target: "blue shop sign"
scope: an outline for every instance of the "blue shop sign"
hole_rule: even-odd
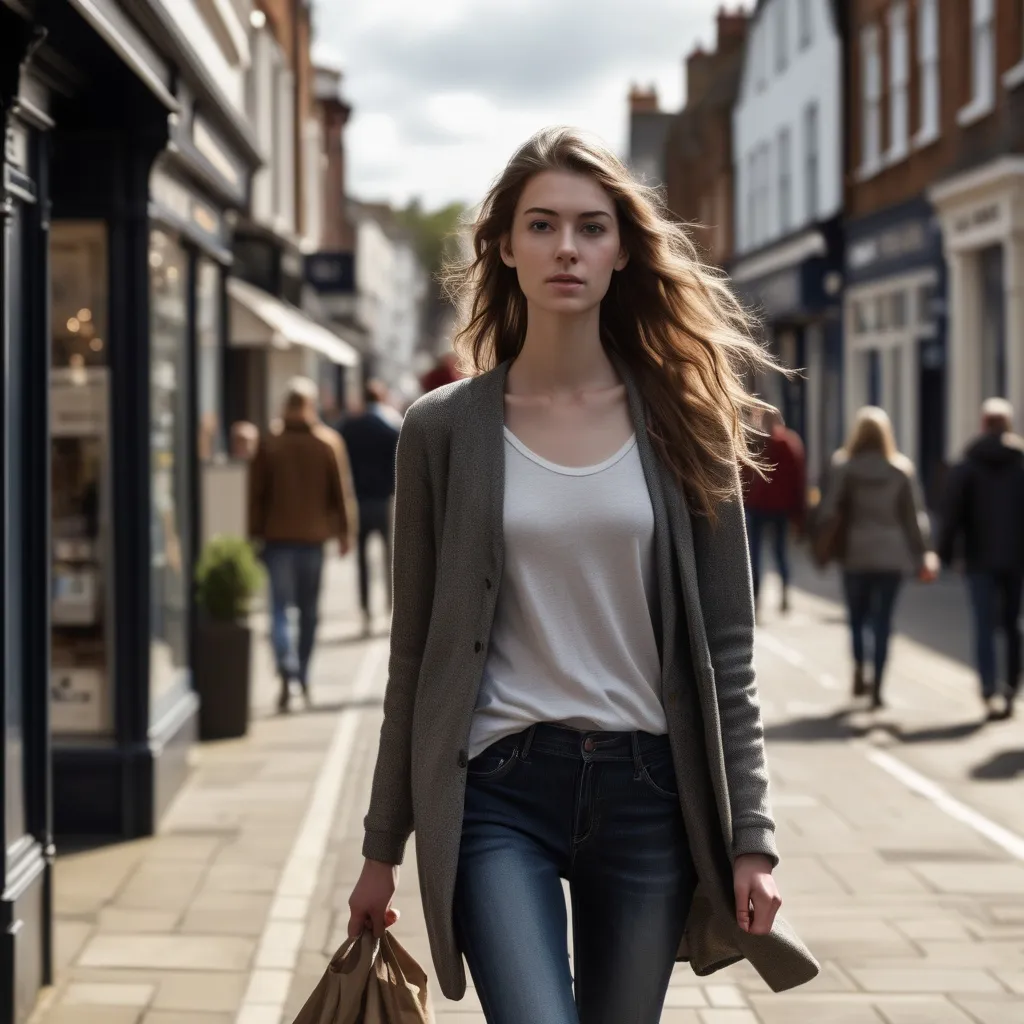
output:
[[[756,278],[734,282],[734,288],[743,302],[770,319],[821,314],[829,306],[838,303],[842,285],[842,276],[831,260],[822,256],[815,256],[789,267]]]
[[[846,230],[845,276],[848,283],[853,284],[875,280],[900,273],[942,263],[941,230],[938,219],[927,200],[919,198],[897,207],[875,213],[849,223]]]
[[[354,254],[350,252],[318,252],[305,256],[305,280],[318,292],[324,294],[346,294],[353,293],[355,289],[354,270]]]

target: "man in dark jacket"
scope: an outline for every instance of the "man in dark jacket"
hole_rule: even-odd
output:
[[[364,634],[370,635],[372,622],[369,597],[369,567],[367,557],[367,543],[374,533],[380,534],[384,544],[386,556],[386,581],[389,607],[391,598],[391,506],[395,488],[395,465],[401,417],[388,403],[387,389],[381,382],[370,380],[366,386],[364,396],[366,407],[362,414],[348,420],[341,429],[350,459],[359,512],[358,553],[359,577],[359,595],[363,616]]]
[[[761,574],[761,556],[763,532],[767,528],[773,530],[775,562],[782,582],[781,609],[785,613],[789,607],[789,582],[788,537],[791,526],[803,527],[806,503],[806,464],[804,447],[799,435],[785,426],[780,415],[774,411],[765,415],[763,427],[768,436],[764,440],[762,458],[771,471],[763,478],[755,473],[747,474],[744,501],[753,578],[755,606],[759,600]]]
[[[1022,642],[1019,620],[1024,586],[1024,441],[1011,433],[1013,409],[1004,399],[990,399],[982,407],[982,435],[969,446],[962,461],[952,469],[948,483],[938,551],[945,564],[949,564],[961,553],[965,562],[975,630],[976,659],[982,694],[990,718],[1010,717],[1021,678]],[[1005,702],[1001,707],[997,697],[995,632],[1000,626],[1007,636],[1007,682]]]

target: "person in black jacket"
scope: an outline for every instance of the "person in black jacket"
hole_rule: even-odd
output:
[[[1010,718],[1020,683],[1022,664],[1022,640],[1019,622],[1024,588],[1024,440],[1012,433],[1013,408],[1004,399],[989,399],[982,407],[982,435],[969,446],[962,461],[953,468],[948,481],[938,554],[947,565],[961,553],[965,562],[975,630],[975,652],[982,693],[990,718]],[[1004,703],[1001,707],[997,694],[995,632],[1000,626],[1007,637],[1007,683]]]
[[[402,420],[400,414],[388,404],[388,391],[381,381],[371,380],[366,385],[364,393],[365,411],[346,421],[341,430],[349,455],[359,512],[358,549],[359,595],[365,636],[370,634],[372,622],[369,597],[369,569],[367,557],[367,544],[373,533],[379,533],[384,543],[387,563],[385,575],[389,608],[391,599],[391,506],[395,488],[395,469],[397,445]]]

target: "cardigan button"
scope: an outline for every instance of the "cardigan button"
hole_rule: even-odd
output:
[[[489,579],[485,579],[485,583],[486,589],[490,590],[492,587],[492,581],[488,578]]]
[[[466,750],[461,750],[458,755],[458,765],[460,769],[465,769],[468,765],[468,756]]]
[[[481,642],[477,641],[474,646],[474,649],[476,653],[480,652],[482,648],[482,646]]]

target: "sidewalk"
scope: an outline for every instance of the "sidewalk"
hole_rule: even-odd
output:
[[[1016,1024],[1024,1020],[1024,805],[1014,770],[980,772],[1024,747],[1020,723],[981,730],[971,674],[964,667],[902,637],[894,643],[890,710],[875,716],[848,708],[846,644],[842,619],[833,603],[799,592],[787,619],[772,616],[772,581],[768,581],[758,660],[783,863],[778,870],[786,914],[822,962],[821,978],[794,993],[773,995],[746,964],[700,980],[683,964],[677,968],[662,1022],[674,1024]],[[59,857],[57,869],[59,982],[37,1024],[289,1024],[346,932],[348,894],[361,866],[361,829],[381,717],[386,640],[354,641],[352,563],[333,563],[314,683],[319,708],[282,718],[272,712],[276,694],[265,643],[261,643],[255,721],[247,740],[198,747],[195,772],[155,839]],[[430,963],[412,855],[402,869],[397,934],[429,971]],[[483,1024],[472,990],[461,1004],[446,1003],[434,987],[438,1024]]]

